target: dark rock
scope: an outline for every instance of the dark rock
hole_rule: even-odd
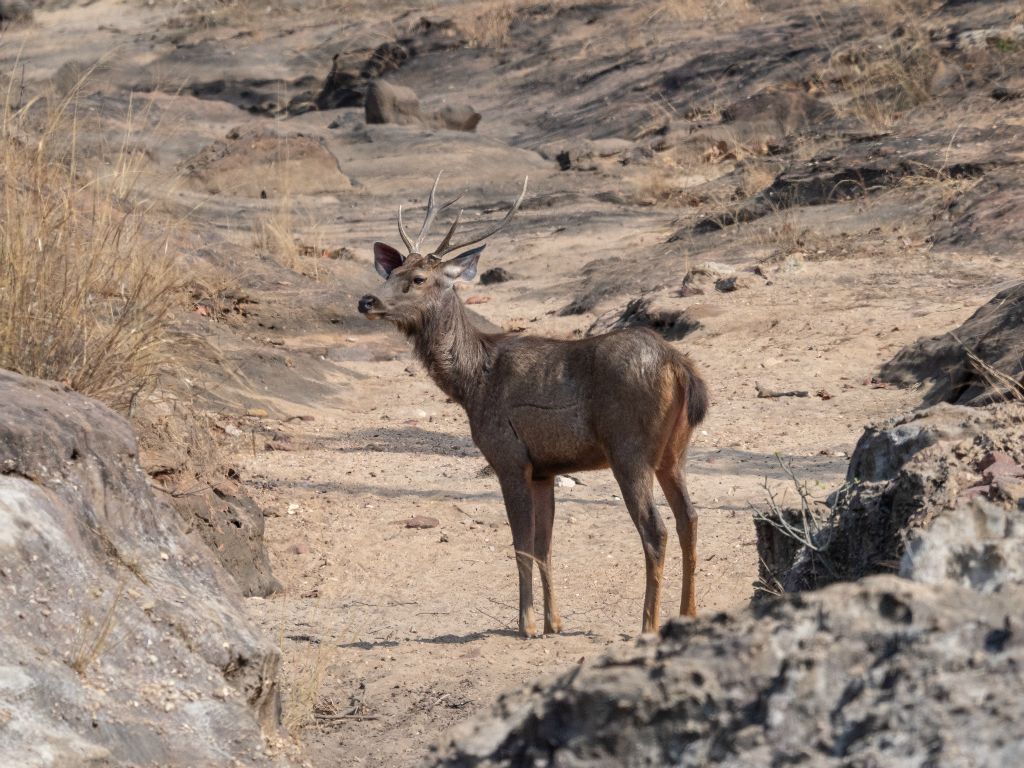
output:
[[[32,19],[34,11],[32,3],[25,0],[0,0],[0,22],[9,23],[28,21]]]
[[[265,596],[280,590],[281,585],[273,575],[264,543],[264,513],[239,484],[226,476],[214,479],[212,486],[168,496],[168,502],[177,511],[188,531],[195,531],[211,550],[245,596]],[[172,474],[162,476],[157,480],[162,486],[169,487],[178,479]]]
[[[512,274],[502,267],[494,267],[483,272],[480,277],[481,284],[488,285],[507,282],[513,279]]]
[[[313,101],[317,109],[325,110],[362,105],[370,82],[398,69],[410,56],[408,49],[399,42],[385,42],[377,47],[363,65],[358,68],[344,61],[339,53],[333,57],[330,71]]]
[[[5,766],[55,765],[268,766],[280,764],[265,753],[262,728],[272,735],[279,723],[278,653],[249,621],[236,587],[199,538],[187,535],[176,512],[156,498],[138,462],[136,442],[128,422],[100,404],[57,385],[0,371],[0,583],[0,642],[4,648],[0,671],[0,750]]]
[[[735,291],[744,286],[739,277],[734,275],[732,276],[722,277],[717,279],[714,284],[717,291],[725,293]]]
[[[1024,394],[1024,300],[1024,283],[1019,283],[1000,292],[955,330],[941,336],[921,339],[900,351],[894,358],[883,365],[879,375],[883,381],[903,386],[914,386],[926,383],[932,385],[923,400],[925,405],[946,402],[970,405],[980,405]]]
[[[730,290],[728,281],[736,279],[733,268],[726,265],[711,262],[706,263],[690,268],[684,276],[678,295],[682,297],[703,295],[713,288],[723,292],[735,289],[735,282]]]
[[[360,70],[360,77],[367,81],[377,79],[391,72],[396,71],[410,58],[410,53],[402,44],[394,42],[386,42],[377,47],[373,53]]]
[[[504,766],[568,766],[592,768],[611,766],[810,766],[957,765],[968,755],[980,766],[1019,765],[1024,759],[1024,688],[1016,671],[1024,664],[1024,638],[1017,623],[1024,591],[1019,588],[981,596],[955,587],[936,587],[880,576],[855,584],[837,585],[815,593],[778,599],[758,608],[696,620],[672,620],[657,639],[645,639],[582,663],[557,678],[503,696],[489,712],[454,727],[431,765],[449,768],[496,768]]]
[[[332,61],[331,69],[314,100],[316,107],[321,110],[334,109],[361,105],[364,101],[366,85],[365,81],[358,70],[343,63],[339,55],[335,55]]]
[[[1008,255],[1016,257],[1024,246],[1024,189],[1020,184],[1020,174],[1018,168],[1006,168],[989,173],[973,188],[958,198],[948,209],[948,223],[939,227],[934,237],[935,245],[977,248],[982,251]]]
[[[701,327],[701,323],[684,310],[656,306],[647,298],[638,298],[630,301],[618,316],[608,315],[598,319],[587,331],[588,336],[628,327],[648,327],[668,340],[678,340]]]

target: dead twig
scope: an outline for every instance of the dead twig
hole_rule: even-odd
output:
[[[758,398],[771,398],[794,397],[809,397],[809,392],[804,390],[780,391],[770,390],[764,387],[759,383],[755,382],[755,387]]]

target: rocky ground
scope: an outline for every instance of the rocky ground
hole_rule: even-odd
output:
[[[14,97],[74,95],[81,162],[102,171],[113,147],[129,146],[142,168],[134,196],[174,223],[189,299],[179,318],[180,366],[146,407],[156,422],[181,401],[199,405],[222,458],[205,469],[204,504],[177,508],[239,577],[251,616],[282,651],[284,722],[299,759],[314,765],[414,765],[449,727],[540,675],[561,674],[638,634],[643,584],[641,549],[609,473],[591,473],[559,488],[554,564],[567,632],[528,643],[515,638],[514,565],[497,484],[472,444],[465,418],[419,371],[402,337],[357,315],[354,301],[378,282],[370,261],[373,240],[395,241],[398,205],[415,217],[438,170],[444,195],[461,194],[468,226],[497,218],[529,174],[531,191],[514,224],[487,247],[480,267],[502,267],[512,279],[460,289],[482,326],[570,337],[634,322],[655,326],[696,360],[711,386],[713,407],[690,452],[690,490],[701,515],[698,609],[704,614],[746,607],[760,574],[751,508],[765,505],[767,489],[792,501],[791,471],[819,498],[841,483],[864,424],[903,413],[920,403],[925,390],[897,388],[878,370],[907,344],[954,329],[1021,275],[1022,19],[1015,3],[731,2],[547,2],[334,3],[101,1],[44,4],[5,30],[0,55],[17,77]],[[143,437],[143,461],[158,485],[176,500],[199,492],[172,440]],[[378,77],[413,92],[376,88],[372,111],[363,106],[370,83]],[[669,559],[670,607],[680,580],[678,557]]]

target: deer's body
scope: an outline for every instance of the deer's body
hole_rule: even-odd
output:
[[[533,563],[539,564],[545,599],[544,632],[558,632],[561,626],[550,577],[555,475],[611,467],[643,543],[647,575],[642,631],[657,630],[667,532],[654,503],[653,480],[656,476],[675,515],[683,556],[682,614],[695,615],[694,578],[697,515],[688,497],[683,471],[692,428],[703,419],[708,403],[706,387],[689,360],[657,335],[644,329],[622,330],[582,340],[560,340],[523,335],[483,333],[472,326],[452,284],[459,277],[473,278],[480,248],[445,262],[433,256],[423,258],[411,245],[409,257],[378,248],[378,270],[388,278],[381,296],[364,296],[359,311],[391,320],[412,339],[417,355],[440,388],[467,411],[473,439],[499,478],[513,537],[519,573],[521,635],[536,634],[532,594]]]

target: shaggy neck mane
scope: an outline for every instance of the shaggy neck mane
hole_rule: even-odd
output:
[[[493,341],[491,337],[475,328],[470,322],[463,307],[454,290],[446,290],[439,301],[423,313],[418,326],[403,329],[413,340],[416,354],[426,367],[431,377],[445,394],[464,407],[472,391],[489,359]]]

